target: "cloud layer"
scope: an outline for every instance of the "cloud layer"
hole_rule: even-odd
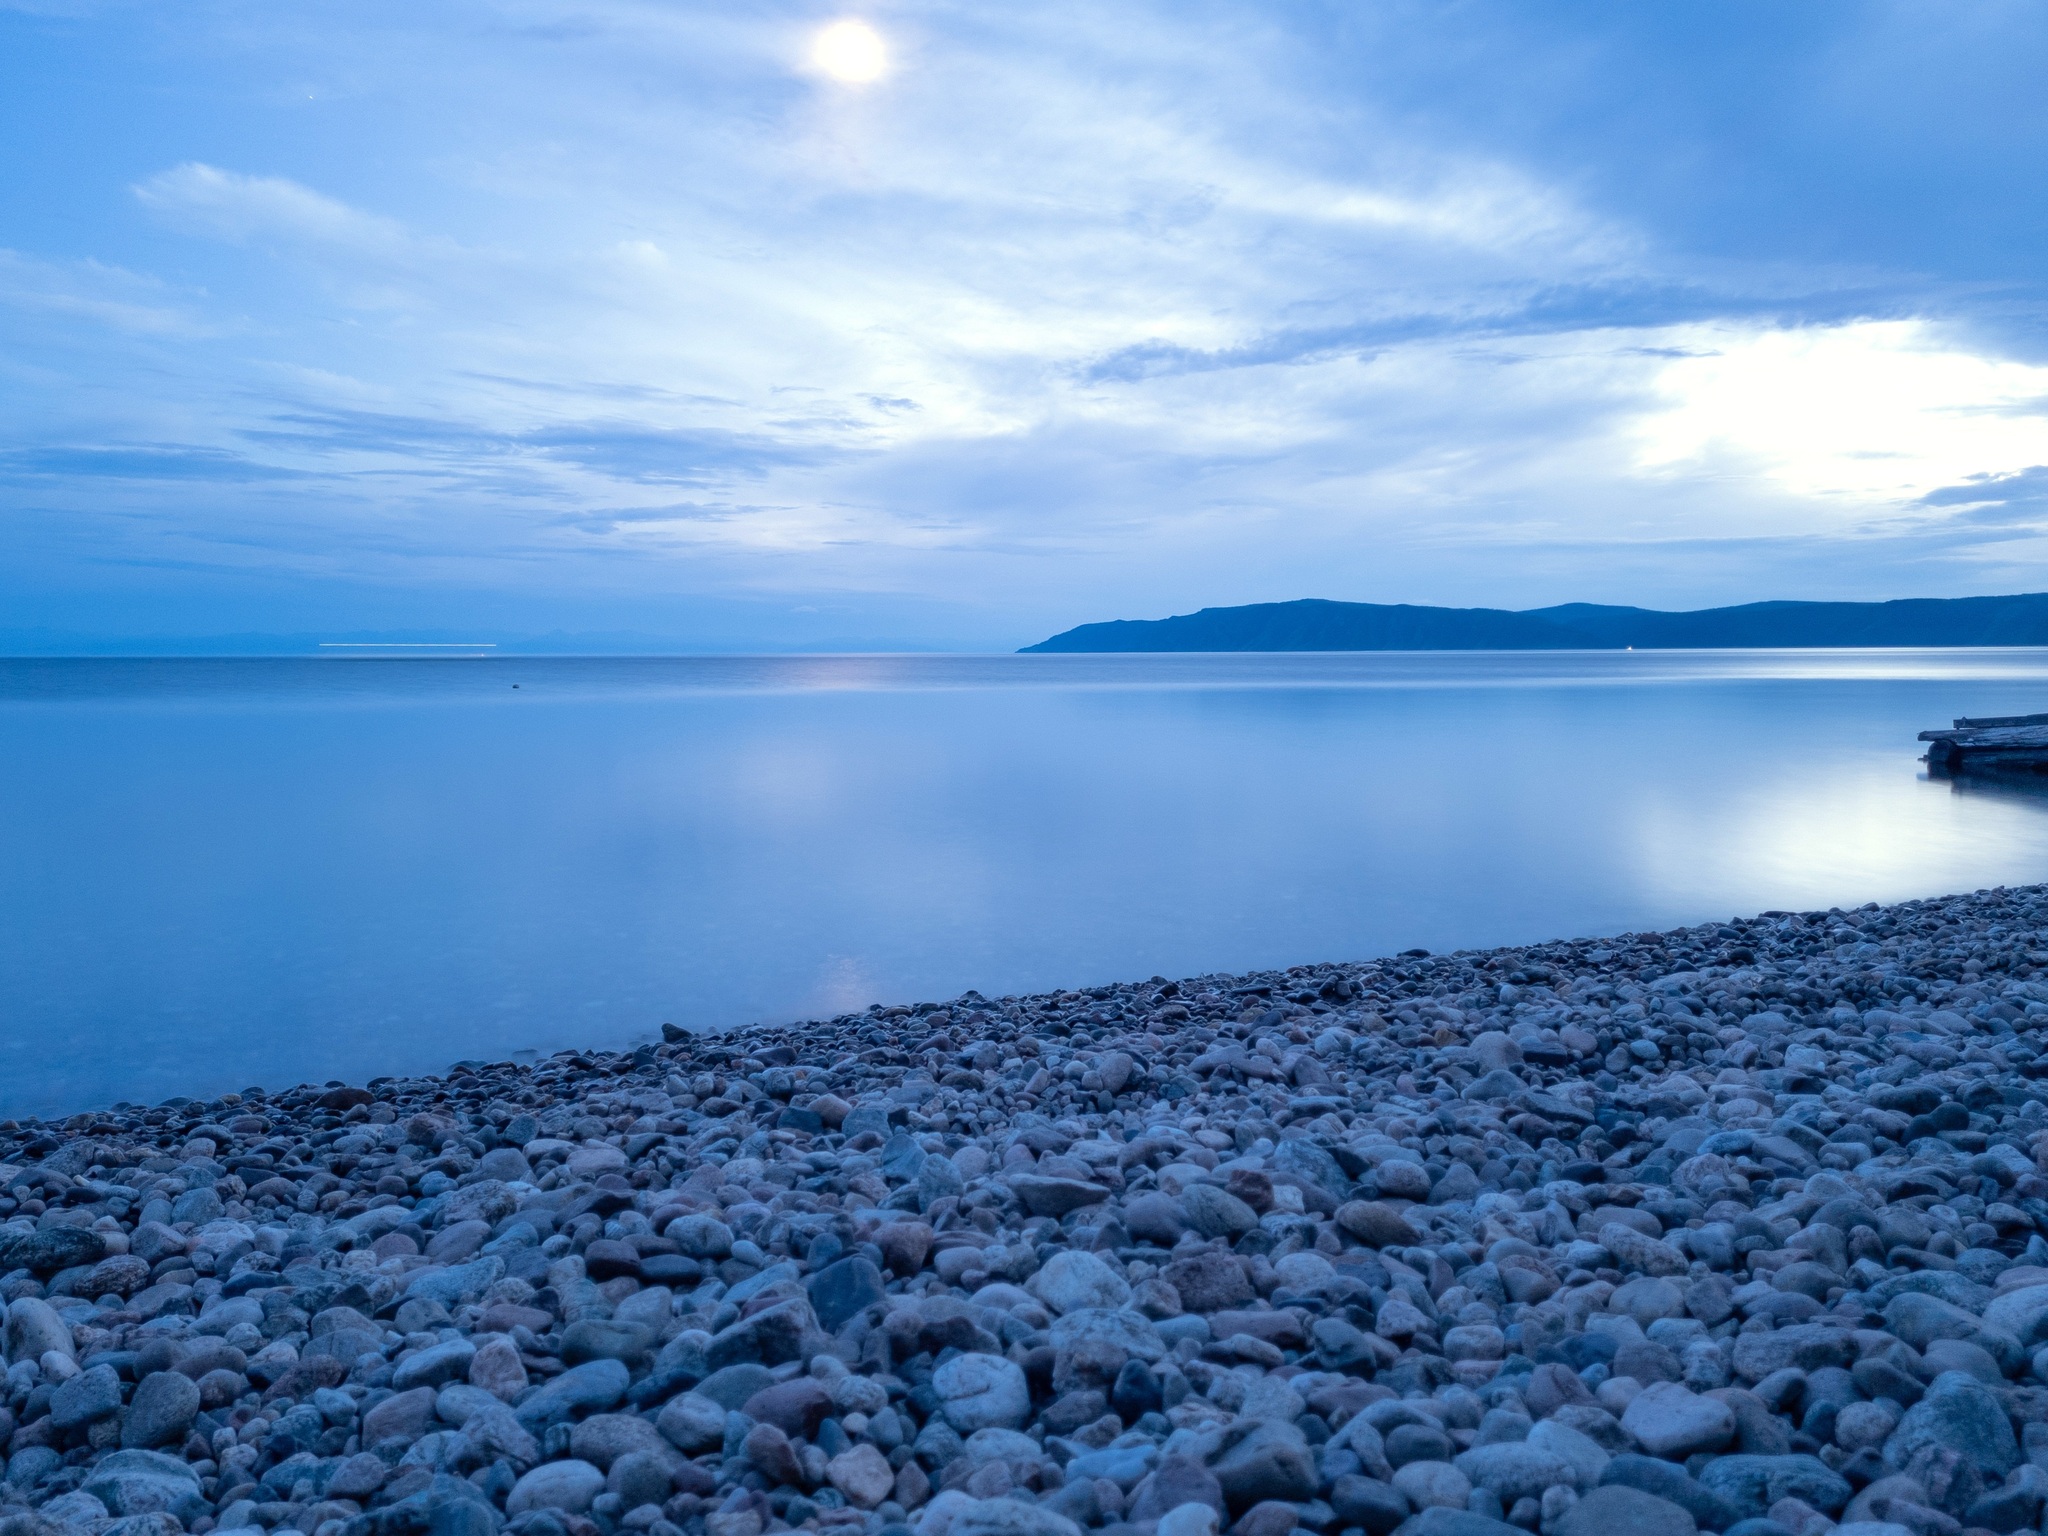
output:
[[[702,645],[1015,645],[1076,622],[1301,596],[1518,605],[1586,598],[1678,606],[1779,596],[1896,596],[2048,587],[2048,353],[2041,330],[2043,209],[2022,194],[2048,133],[2031,81],[2048,58],[2048,22],[2020,5],[1724,8],[1710,33],[1669,8],[1187,5],[696,9],[527,2],[443,7],[202,4],[174,18],[125,5],[0,12],[13,93],[0,247],[0,505],[11,533],[0,627],[130,635],[369,627],[633,630]],[[817,65],[820,34],[851,18],[882,40],[880,76],[847,80]]]

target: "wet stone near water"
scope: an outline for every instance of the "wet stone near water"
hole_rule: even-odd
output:
[[[446,1078],[308,1087],[0,1125],[0,1343],[7,1361],[0,1536],[174,1536],[259,1527],[318,1536],[754,1536],[789,1528],[875,1536],[1289,1536],[1690,1536],[1958,1536],[2042,1528],[2048,1468],[2048,893],[2036,888],[1532,947],[924,1005],[521,1065],[461,1063]]]

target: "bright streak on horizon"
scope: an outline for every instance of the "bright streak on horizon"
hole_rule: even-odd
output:
[[[885,71],[888,62],[886,48],[879,34],[866,22],[850,19],[830,24],[819,33],[813,43],[811,58],[814,65],[832,78],[849,84],[866,84],[878,79]]]

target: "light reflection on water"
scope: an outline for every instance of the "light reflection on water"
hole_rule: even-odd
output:
[[[820,1014],[886,1001],[1008,991],[1655,927],[1769,908],[1845,905],[2048,878],[2048,799],[2026,787],[1928,782],[1913,736],[1958,714],[2048,710],[2048,658],[2031,651],[1174,656],[0,662],[0,1111],[19,1113],[230,1087],[443,1068],[452,1059],[648,1038],[664,1019],[699,1025]]]

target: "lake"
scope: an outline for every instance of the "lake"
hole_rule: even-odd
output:
[[[0,1114],[64,1112],[112,1102],[442,1069],[452,1061],[657,1039],[662,1022],[711,1028],[952,996],[972,986],[988,994],[1658,928],[1768,909],[1845,906],[2048,878],[2048,798],[1926,780],[1914,735],[1955,715],[2048,711],[2048,655],[2038,651],[0,661]]]

